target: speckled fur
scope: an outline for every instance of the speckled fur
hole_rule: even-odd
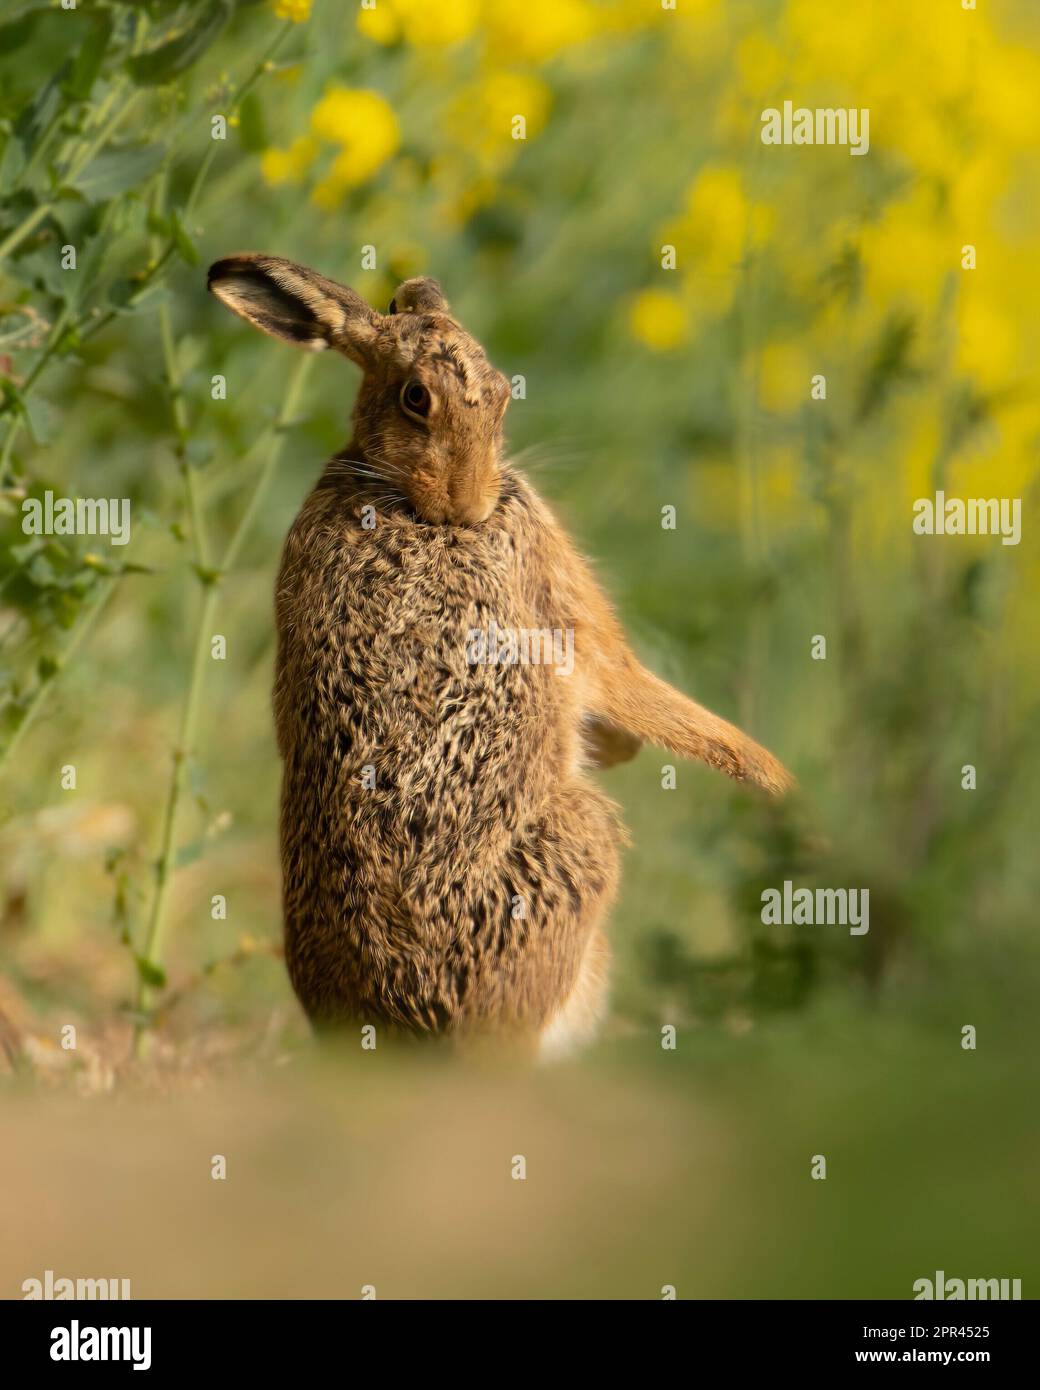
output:
[[[788,775],[765,750],[640,667],[593,577],[540,497],[501,457],[501,419],[509,396],[502,377],[452,317],[435,281],[406,281],[387,316],[375,314],[351,291],[277,258],[242,255],[213,266],[210,285],[229,306],[267,331],[309,347],[332,345],[365,367],[352,442],[328,466],[289,530],[277,585],[278,651],[274,706],[284,773],[281,820],[286,956],[294,990],[316,1024],[363,1020],[418,1034],[517,1034],[557,1053],[593,1034],[605,1010],[608,951],[602,927],[616,890],[622,831],[616,809],[588,771],[632,756],[645,738],[779,793]],[[573,631],[574,673],[539,664],[469,664],[467,633],[501,628]],[[431,388],[430,419],[414,422],[397,406],[402,383],[411,379]]]
[[[294,985],[312,1016],[387,1019],[430,1032],[482,1022],[538,1029],[575,983],[591,920],[603,912],[616,887],[618,828],[613,806],[579,767],[581,712],[577,684],[544,665],[467,665],[465,634],[495,622],[514,629],[552,627],[565,618],[546,611],[546,596],[523,556],[539,549],[545,521],[529,489],[519,478],[508,478],[490,521],[469,529],[423,523],[395,509],[366,532],[357,517],[364,497],[333,465],[308,500],[288,536],[277,591],[279,639],[275,708],[284,768],[282,823],[287,958]],[[365,767],[374,769],[374,790],[365,788]]]

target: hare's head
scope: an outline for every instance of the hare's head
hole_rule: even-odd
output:
[[[227,306],[265,332],[313,352],[332,347],[362,367],[364,376],[354,413],[354,442],[369,470],[403,492],[419,517],[429,522],[462,525],[479,523],[491,513],[499,497],[503,415],[511,395],[507,379],[489,363],[483,349],[455,320],[435,279],[408,279],[398,288],[385,315],[375,311],[354,291],[286,259],[245,252],[216,262],[209,270],[209,289]]]

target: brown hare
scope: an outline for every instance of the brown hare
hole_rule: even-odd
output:
[[[604,927],[617,884],[622,832],[616,809],[588,772],[631,757],[645,740],[779,794],[790,778],[771,753],[640,666],[592,573],[537,493],[503,457],[503,417],[511,395],[508,382],[454,318],[436,281],[421,277],[400,285],[385,315],[373,310],[352,290],[282,258],[247,252],[218,261],[209,271],[209,287],[224,304],[265,332],[308,350],[336,349],[363,369],[351,443],[327,465],[288,533],[276,590],[278,642],[274,705],[283,772],[281,831],[286,960],[294,989],[315,1025],[364,1021],[407,1033],[516,1035],[549,1054],[592,1037],[605,1013],[609,954]]]

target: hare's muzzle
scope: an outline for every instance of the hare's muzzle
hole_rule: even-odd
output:
[[[477,458],[455,455],[447,459],[435,475],[420,473],[414,477],[410,488],[411,500],[417,514],[429,523],[461,526],[476,525],[486,520],[495,509],[500,495],[501,475],[497,457],[486,453]]]

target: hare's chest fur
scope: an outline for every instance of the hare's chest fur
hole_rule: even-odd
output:
[[[275,703],[280,745],[286,761],[286,789],[310,810],[350,817],[357,837],[371,832],[386,850],[410,842],[418,825],[429,835],[474,833],[495,840],[545,802],[573,754],[578,720],[566,635],[545,628],[536,597],[525,593],[520,567],[525,527],[532,523],[521,499],[507,499],[491,525],[466,529],[417,524],[406,516],[376,514],[370,530],[348,494],[321,487],[308,499],[287,541],[277,595],[279,650]]]

